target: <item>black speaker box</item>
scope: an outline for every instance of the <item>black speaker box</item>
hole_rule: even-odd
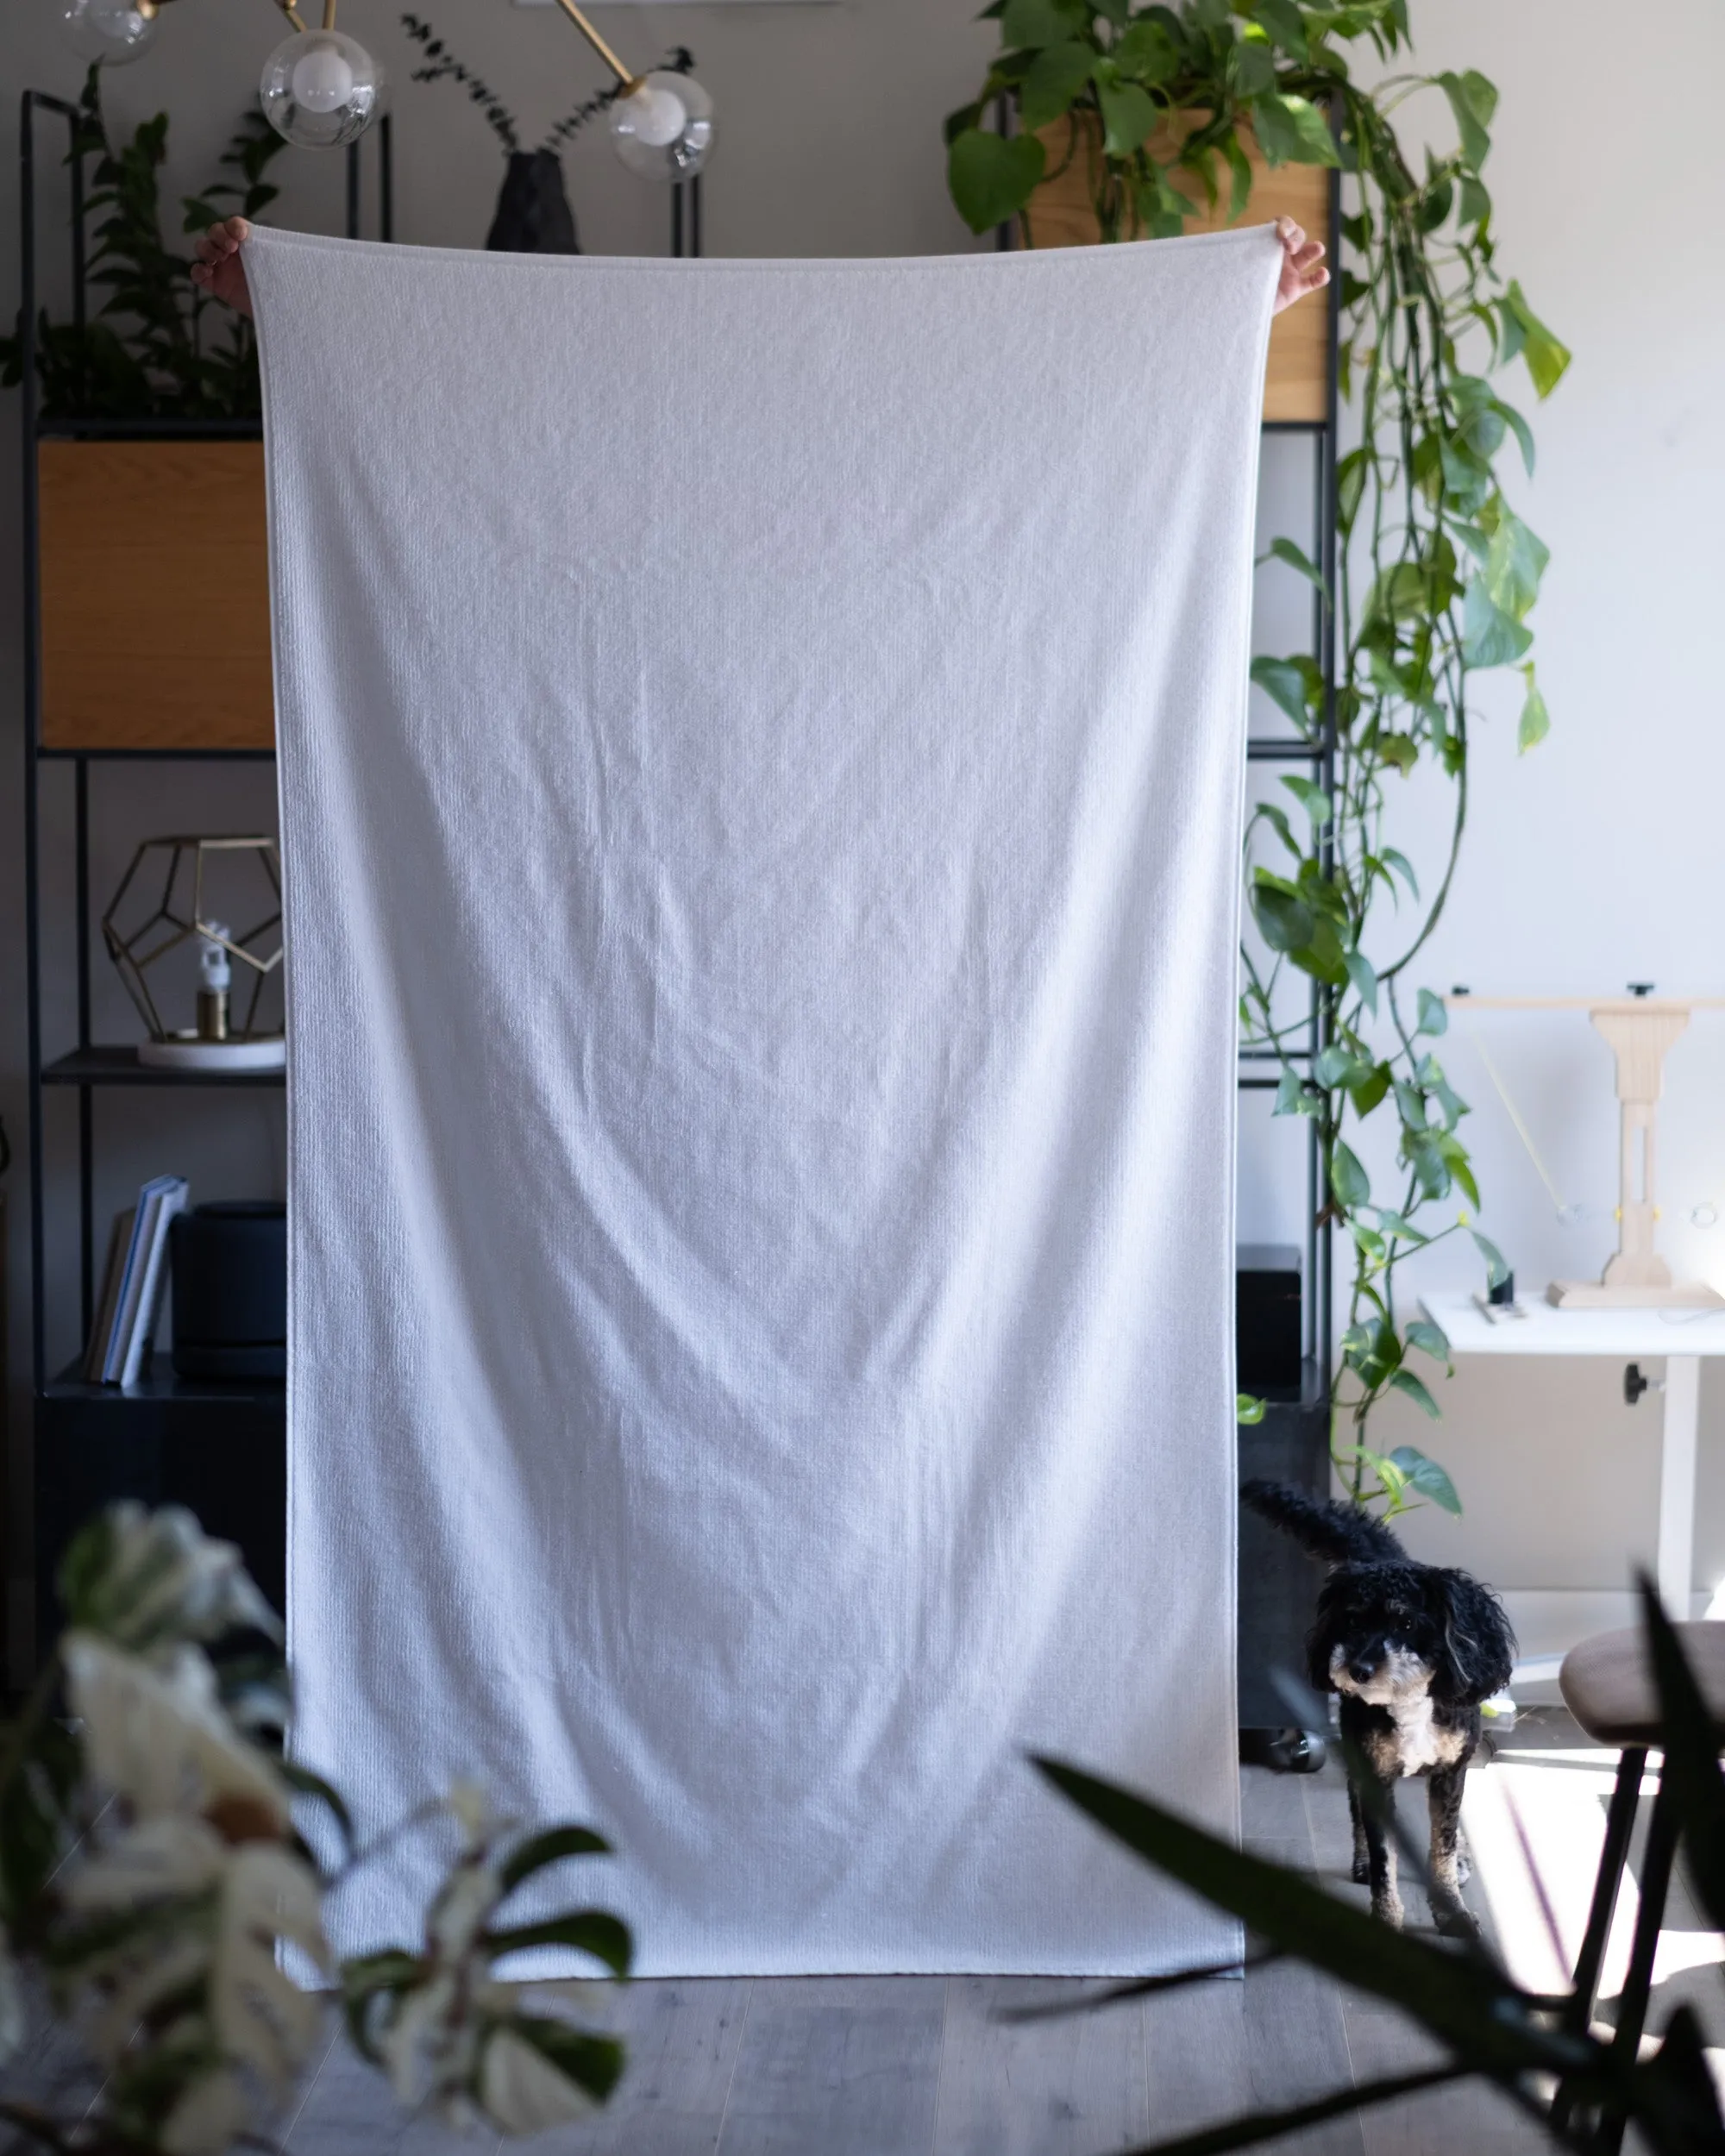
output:
[[[280,1378],[285,1375],[286,1328],[285,1206],[277,1201],[210,1202],[179,1214],[171,1230],[173,1368],[179,1376],[205,1380]]]

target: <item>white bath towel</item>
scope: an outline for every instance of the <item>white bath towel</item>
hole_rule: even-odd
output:
[[[955,260],[680,263],[436,253],[260,233],[247,248],[264,351],[291,1006],[291,1613],[303,1756],[339,1777],[374,1824],[466,1775],[522,1819],[587,1818],[617,1843],[603,1894],[634,1921],[649,1972],[1141,1971],[1227,1959],[1236,1931],[1106,1841],[1025,1764],[1035,1746],[1127,1780],[1225,1831],[1235,1822],[1232,1052],[1250,565],[1261,386],[1278,248],[1263,229],[1176,242]],[[353,1938],[411,1935],[412,1867],[375,1865],[348,1902]]]

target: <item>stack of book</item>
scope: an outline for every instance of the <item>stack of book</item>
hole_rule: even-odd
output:
[[[168,1275],[167,1254],[171,1222],[187,1203],[188,1186],[185,1178],[171,1175],[154,1178],[143,1187],[135,1203],[114,1219],[97,1317],[85,1358],[85,1382],[126,1386],[135,1382],[146,1366],[153,1349]]]

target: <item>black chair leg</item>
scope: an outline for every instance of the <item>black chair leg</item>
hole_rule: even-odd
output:
[[[1581,2036],[1590,2028],[1605,1952],[1630,1845],[1647,1753],[1645,1747],[1622,1751],[1607,1816],[1603,1841],[1585,1934],[1575,1970],[1571,1999],[1561,2019],[1565,2030]],[[1554,2125],[1567,2125],[1574,2108],[1574,2096],[1567,2084],[1559,2085],[1551,2111]]]
[[[1640,1880],[1640,1903],[1628,1975],[1622,1996],[1613,2048],[1624,2065],[1633,2065],[1637,2057],[1650,1999],[1654,1960],[1678,1836],[1677,1808],[1662,1771],[1659,1790],[1655,1801]],[[1603,2121],[1597,2145],[1602,2156],[1618,2156],[1626,2130],[1626,2119],[1617,2114]]]

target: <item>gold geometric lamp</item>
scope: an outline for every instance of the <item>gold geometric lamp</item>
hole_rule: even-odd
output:
[[[235,1073],[280,1070],[285,1066],[284,1034],[256,1029],[263,986],[282,962],[281,868],[277,841],[268,836],[162,837],[140,844],[101,923],[106,947],[149,1031],[136,1053],[146,1067]],[[252,927],[238,936],[214,912],[214,870],[225,887],[245,877],[260,886],[270,911]],[[190,967],[166,968],[162,962],[190,944],[197,958],[196,1024],[189,1028],[172,1028],[166,1023],[157,995],[169,988],[175,971],[188,975]],[[235,968],[250,983],[243,1021],[236,1024],[234,1000]],[[137,893],[148,910],[134,928],[122,928],[122,915],[136,912]]]

